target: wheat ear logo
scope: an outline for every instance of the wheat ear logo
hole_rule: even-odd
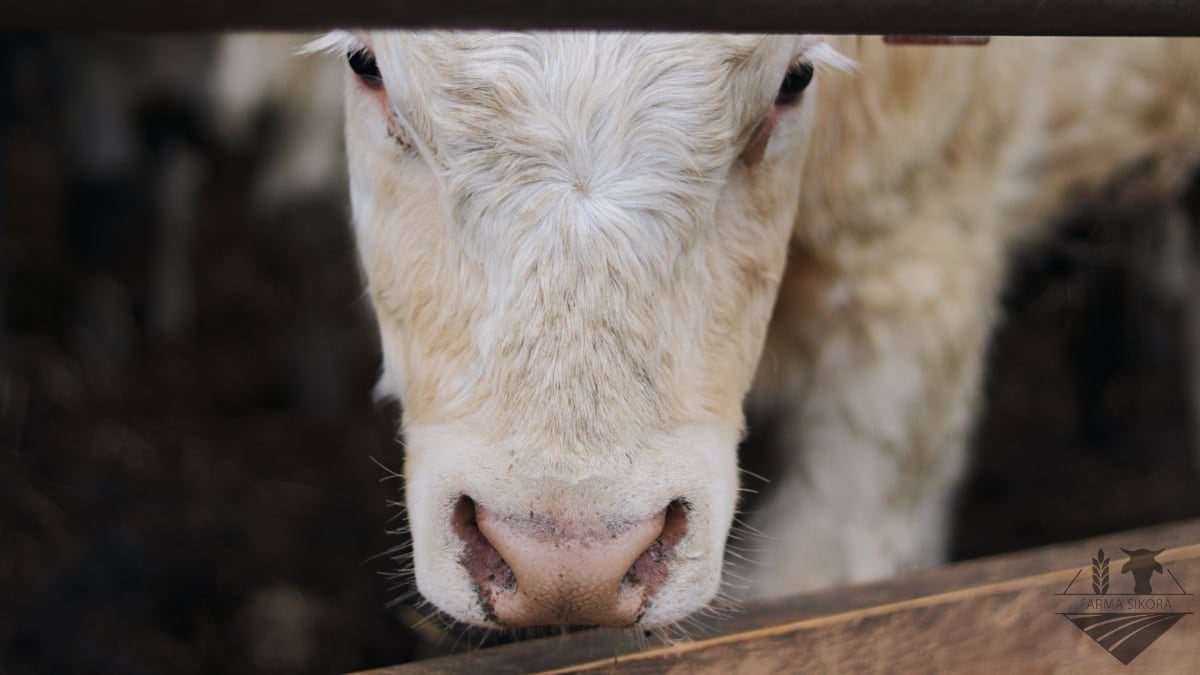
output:
[[[1120,569],[1132,583],[1127,593],[1116,587],[1110,592],[1110,560],[1101,547],[1090,561],[1091,593],[1083,591],[1072,592],[1072,588],[1088,568],[1081,568],[1059,596],[1076,596],[1080,598],[1069,611],[1057,612],[1123,664],[1127,665],[1191,611],[1180,611],[1191,596],[1171,571],[1156,559],[1166,549],[1120,548],[1129,558]],[[1172,587],[1163,592],[1153,592],[1151,578],[1156,572],[1172,581]]]
[[[1098,550],[1096,557],[1092,558],[1092,584],[1093,592],[1098,595],[1104,595],[1108,593],[1109,587],[1109,559],[1106,557],[1102,548]]]

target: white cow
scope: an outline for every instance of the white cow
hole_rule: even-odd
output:
[[[1120,187],[1120,196],[1169,200],[1200,157],[1200,44],[1190,41],[1004,39],[982,48],[888,47],[878,38],[597,33],[363,33],[330,35],[319,45],[348,57],[347,139],[354,218],[362,262],[381,332],[385,370],[380,386],[403,401],[407,497],[418,589],[437,606],[458,620],[491,627],[547,624],[664,625],[702,609],[717,595],[739,485],[736,453],[746,401],[781,415],[789,468],[753,524],[768,535],[748,595],[782,594],[837,582],[870,579],[942,560],[949,501],[964,469],[964,446],[978,399],[983,360],[1010,254],[1072,203]]]

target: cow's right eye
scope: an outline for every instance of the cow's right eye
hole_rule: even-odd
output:
[[[350,67],[364,85],[371,89],[383,89],[383,80],[373,53],[364,48],[347,54]]]

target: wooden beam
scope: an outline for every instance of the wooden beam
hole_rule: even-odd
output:
[[[113,3],[90,0],[7,0],[0,4],[0,28],[144,31],[199,31],[241,29],[320,29],[343,26],[502,28],[576,28],[831,33],[977,35],[1200,35],[1200,3],[1193,0],[988,0],[982,3],[963,0],[737,0],[721,2],[682,0],[443,0],[435,2],[424,0],[265,0],[128,0]]]
[[[1090,674],[1127,671],[1118,660],[1059,613],[1085,610],[1088,600],[1099,598],[1123,604],[1146,597],[1116,594],[1132,591],[1132,579],[1120,571],[1127,558],[1120,548],[1167,548],[1157,559],[1171,576],[1154,574],[1155,591],[1179,593],[1172,578],[1193,592],[1200,587],[1200,519],[933,569],[874,584],[831,590],[753,606],[702,638],[673,644],[614,631],[592,631],[507,645],[460,655],[371,671],[367,675],[460,674],[538,672],[573,673],[892,672],[1065,672]],[[1200,673],[1200,595],[1155,596],[1174,602],[1171,611],[1198,613],[1183,617],[1134,659],[1129,673]],[[1110,559],[1111,595],[1092,596],[1091,561],[1101,547]],[[1060,595],[1067,588],[1081,595]]]

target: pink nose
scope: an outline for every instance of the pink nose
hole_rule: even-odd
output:
[[[520,517],[496,513],[464,497],[455,512],[455,529],[468,545],[461,561],[488,603],[496,621],[507,626],[568,625],[630,626],[642,615],[645,603],[666,578],[668,557],[686,530],[683,505],[675,503],[653,516],[630,522],[571,523],[529,514]]]

